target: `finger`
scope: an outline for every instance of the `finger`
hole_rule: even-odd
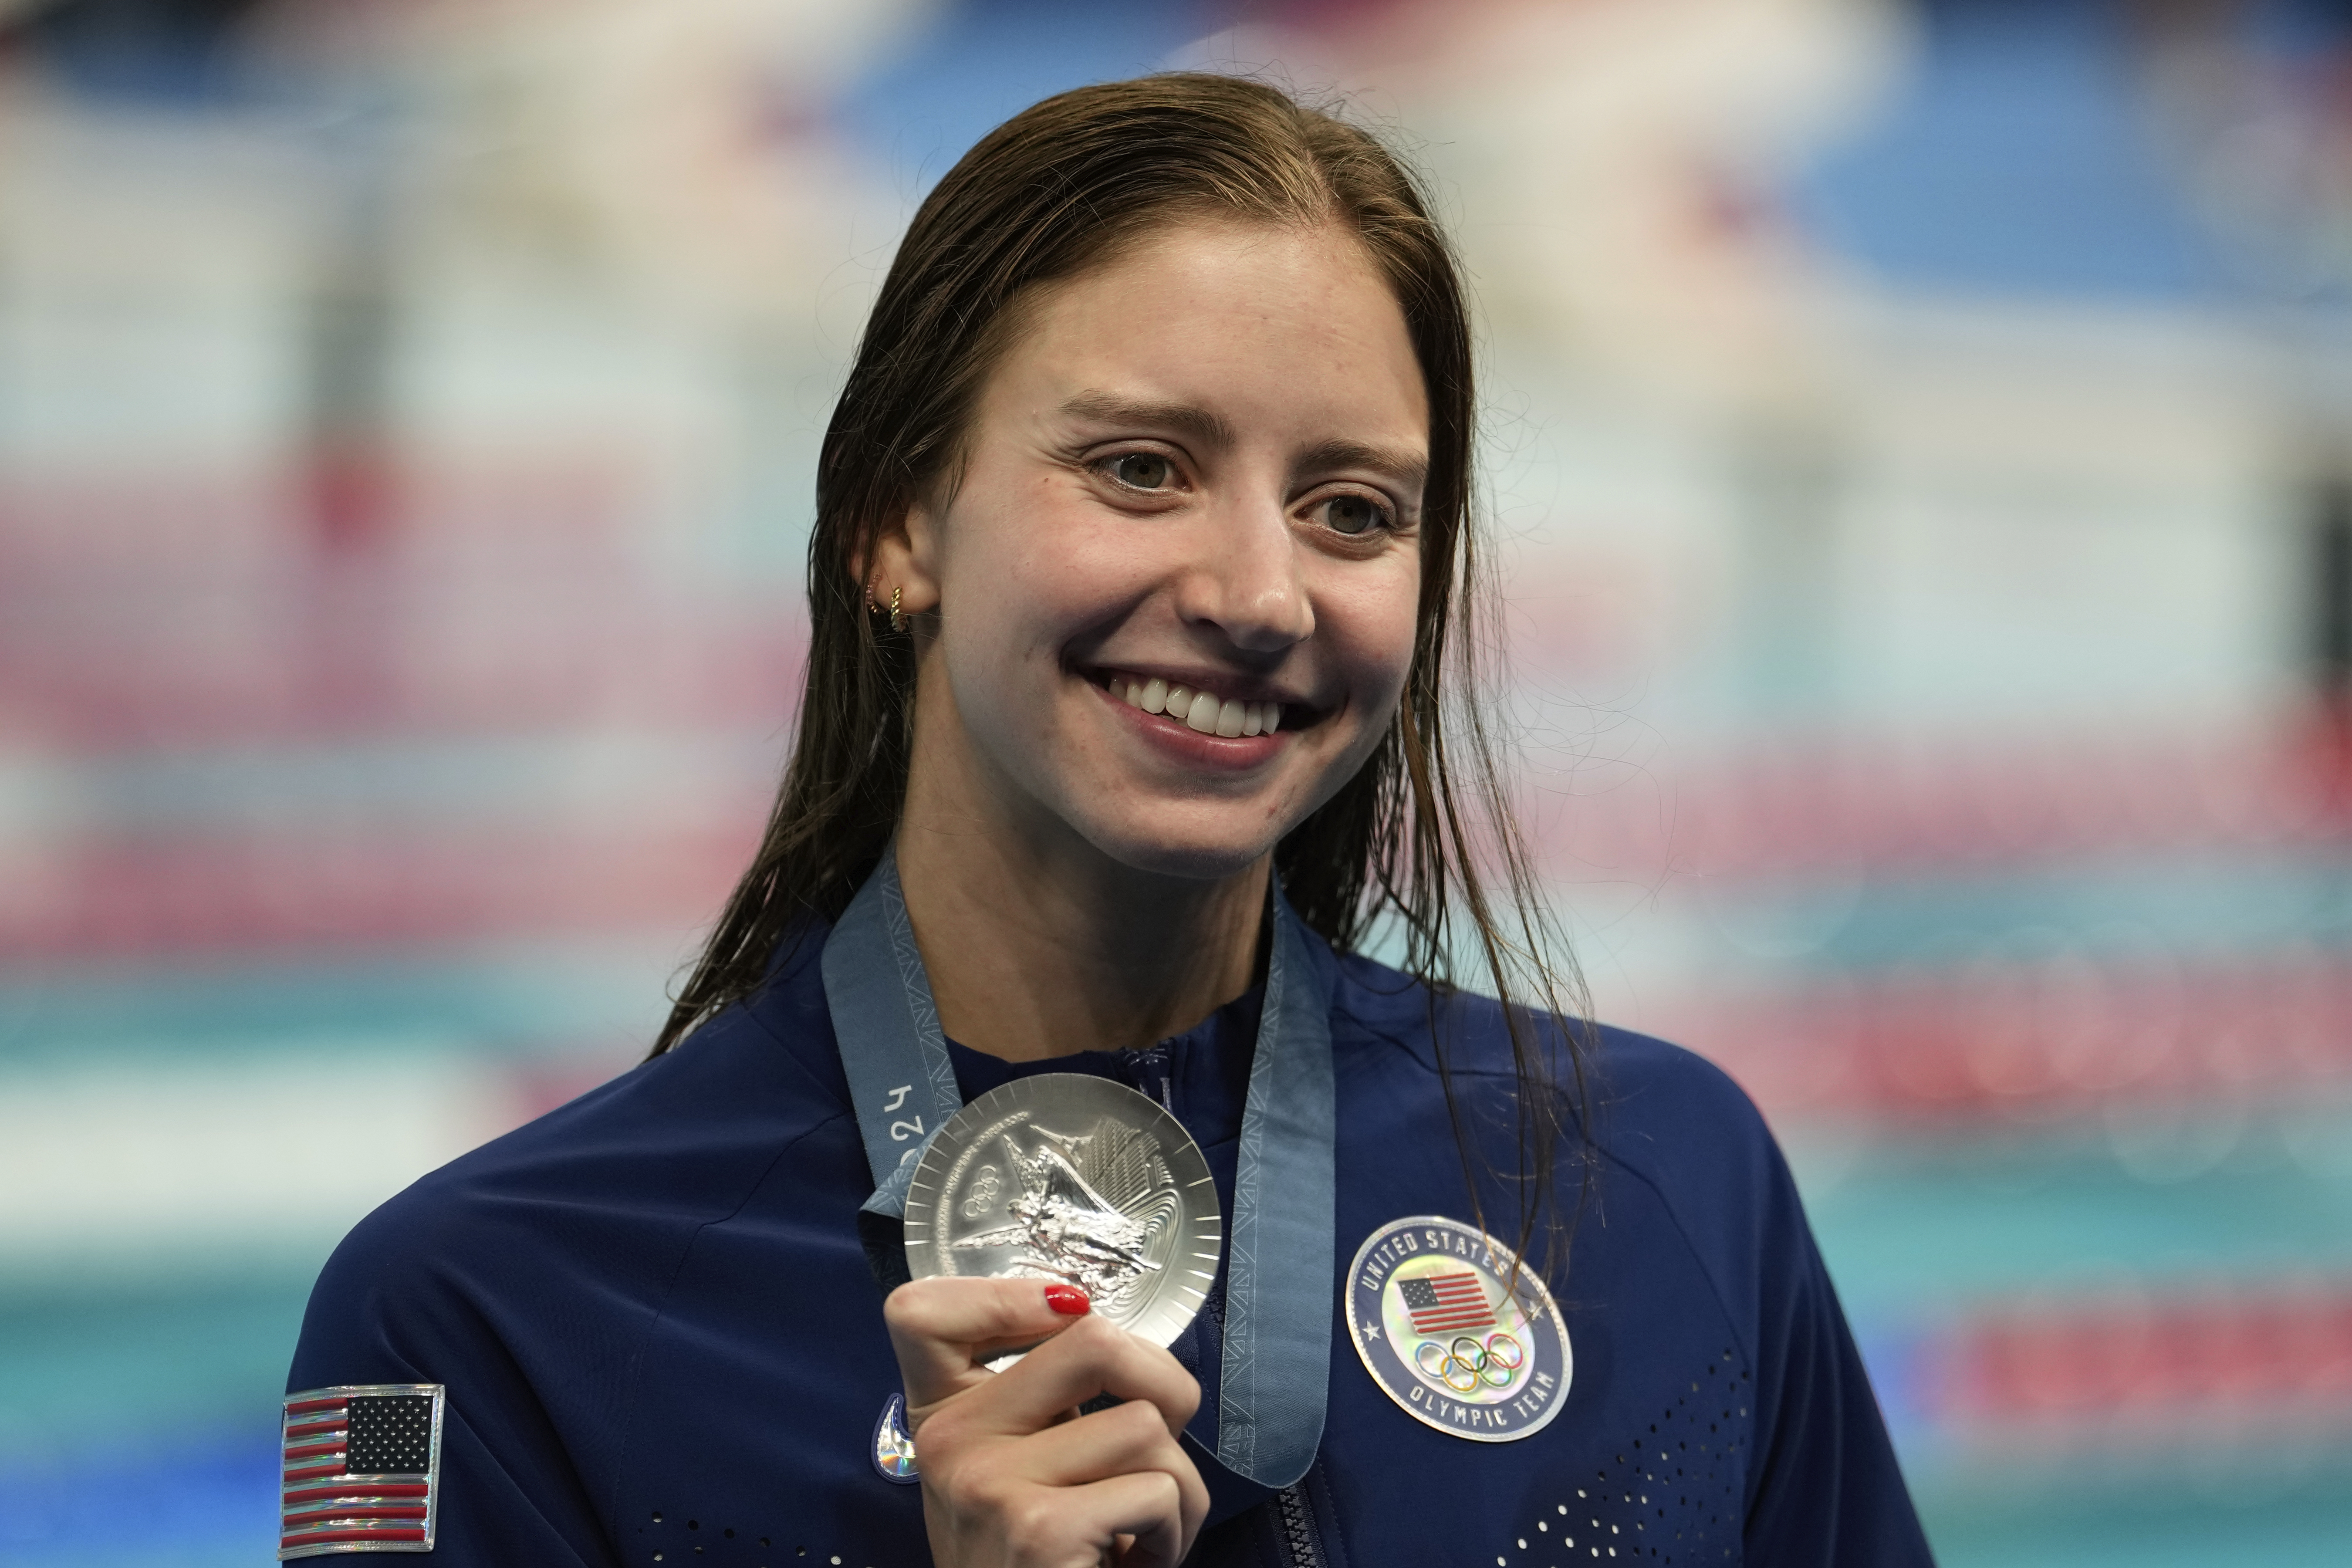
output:
[[[1001,1433],[1029,1433],[1052,1424],[1065,1412],[1105,1394],[1128,1401],[1144,1401],[1158,1410],[1170,1435],[1180,1433],[1200,1404],[1200,1384],[1167,1350],[1124,1331],[1103,1319],[1081,1319],[990,1383],[981,1405],[968,1417],[979,1429]]]
[[[1185,1473],[1198,1474],[1178,1440],[1168,1432],[1152,1405],[1139,1401],[1104,1410],[1043,1429],[1019,1441],[1019,1471],[1028,1482],[1050,1486],[1076,1486],[1145,1468],[1162,1469],[1181,1482]]]
[[[1021,1488],[1069,1489],[1125,1474],[1156,1470],[1170,1477],[1179,1489],[1180,1512],[1188,1529],[1196,1531],[1206,1516],[1212,1499],[1193,1460],[1150,1402],[1138,1400],[1014,1436],[978,1430],[972,1417],[1001,1388],[1006,1378],[1001,1377],[950,1402],[925,1426],[922,1440],[927,1474],[946,1475],[972,1461]]]
[[[1212,1500],[1203,1479],[1181,1443],[1162,1427],[1152,1407],[1139,1401],[1050,1427],[1020,1441],[1020,1463],[1024,1480],[1050,1487],[1075,1488],[1118,1476],[1157,1469],[1176,1483],[1186,1546],[1204,1521]]]
[[[1108,1479],[1081,1487],[1064,1489],[1055,1494],[1055,1510],[1081,1531],[1087,1546],[1128,1568],[1174,1568],[1191,1546],[1192,1531],[1187,1527],[1181,1498],[1171,1478],[1155,1470]],[[1121,1536],[1132,1538],[1123,1552],[1119,1551]]]
[[[885,1321],[898,1355],[909,1408],[930,1405],[969,1385],[984,1373],[976,1363],[1003,1352],[1033,1344],[1083,1318],[1087,1309],[1083,1293],[1067,1287],[1033,1280],[931,1278],[909,1282],[896,1289],[885,1301]]]

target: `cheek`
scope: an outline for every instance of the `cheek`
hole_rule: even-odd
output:
[[[1367,704],[1378,707],[1383,720],[1402,691],[1412,663],[1417,627],[1418,570],[1409,562],[1375,582],[1366,576],[1349,584],[1344,592],[1326,599],[1325,623],[1347,664],[1349,682]]]
[[[1073,501],[1065,486],[1051,479],[1017,489],[1002,504],[961,520],[966,532],[950,552],[941,589],[950,600],[978,608],[968,619],[989,624],[977,637],[1005,652],[1021,651],[1060,640],[1104,616],[1107,608],[1131,595],[1150,574],[1132,529],[1122,531]]]

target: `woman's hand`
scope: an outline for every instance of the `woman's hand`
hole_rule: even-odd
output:
[[[884,1311],[904,1380],[909,1427],[917,1438],[927,1529],[937,1568],[1174,1568],[1189,1550],[1207,1513],[1208,1490],[1177,1438],[1199,1404],[1199,1386],[1169,1352],[1087,1312],[1086,1297],[1073,1289],[1027,1280],[935,1278],[909,1282],[890,1294]],[[1001,1374],[982,1363],[1031,1343],[1038,1346]],[[1106,1393],[1127,1403],[1082,1415],[1076,1407]]]

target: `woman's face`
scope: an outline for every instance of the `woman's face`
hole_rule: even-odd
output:
[[[1198,879],[1246,869],[1356,772],[1391,721],[1412,656],[1420,575],[1420,510],[1428,445],[1429,406],[1401,309],[1356,242],[1339,232],[1201,221],[1159,232],[1108,266],[1045,290],[978,396],[959,487],[937,508],[919,507],[882,552],[880,581],[902,587],[908,610],[939,610],[938,631],[922,650],[917,698],[914,791],[981,830],[1085,843],[1126,867]]]

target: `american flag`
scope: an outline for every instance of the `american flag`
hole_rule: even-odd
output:
[[[290,1395],[284,1401],[280,1560],[351,1551],[431,1552],[435,1531],[443,1387],[430,1384],[334,1386]]]
[[[1464,1270],[1400,1280],[1399,1288],[1416,1333],[1430,1335],[1480,1329],[1496,1323],[1480,1275],[1473,1271]]]

